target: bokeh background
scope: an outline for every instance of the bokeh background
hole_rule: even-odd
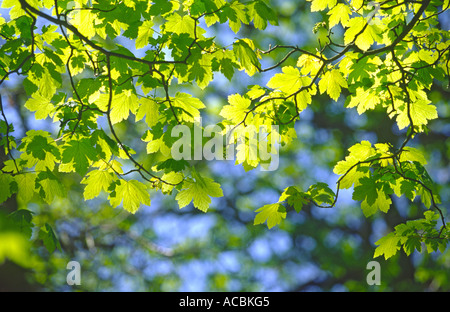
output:
[[[332,173],[333,166],[344,157],[347,149],[359,141],[402,143],[405,135],[382,111],[371,111],[359,116],[355,109],[344,108],[344,93],[336,103],[325,96],[315,96],[312,105],[302,112],[296,124],[297,139],[280,150],[280,165],[277,171],[263,172],[258,168],[249,172],[229,161],[196,162],[196,167],[208,172],[222,186],[224,197],[214,198],[210,210],[204,213],[189,206],[180,210],[173,196],[164,196],[159,192],[151,193],[152,205],[143,207],[133,216],[120,208],[112,209],[106,200],[107,194],[90,201],[83,201],[83,186],[78,175],[65,175],[62,182],[69,191],[66,197],[48,205],[37,200],[25,206],[13,197],[1,206],[7,212],[23,207],[36,213],[35,222],[41,224],[47,222],[53,226],[60,240],[63,252],[48,253],[44,246],[34,243],[30,246],[38,252],[33,266],[25,268],[9,260],[0,265],[0,290],[55,291],[450,291],[450,250],[430,254],[414,252],[409,258],[402,251],[387,261],[377,258],[381,266],[381,286],[370,286],[366,283],[367,263],[372,260],[376,241],[399,223],[421,217],[425,208],[418,202],[410,203],[407,199],[394,197],[389,213],[379,213],[367,219],[363,215],[358,203],[351,200],[351,191],[341,191],[336,207],[329,209],[306,206],[299,214],[291,210],[282,224],[269,230],[265,225],[253,226],[255,210],[263,205],[275,202],[285,187],[295,185],[304,189],[317,182],[326,182],[334,189],[338,177]],[[244,26],[238,34],[231,32],[226,24],[207,29],[225,47],[238,38],[252,37],[259,49],[265,50],[276,44],[296,45],[311,50],[321,47],[317,38],[322,34],[313,32],[314,25],[322,19],[321,13],[310,13],[308,2],[279,0],[270,2],[279,14],[279,26],[269,26],[263,32]],[[426,153],[429,162],[426,168],[439,187],[443,205],[447,210],[449,201],[450,113],[448,86],[437,84],[428,96],[438,108],[439,118],[430,123],[430,133],[413,139],[412,144]],[[208,106],[202,114],[204,125],[220,122],[218,115],[229,94],[245,92],[245,86],[252,84],[265,84],[275,71],[250,77],[240,72],[230,81],[220,74],[215,74],[215,81],[203,91],[193,86],[189,91]],[[23,106],[26,100],[20,77],[14,76],[0,91],[9,121],[15,125],[17,139],[29,129],[52,129],[57,133],[58,125],[49,120],[37,121]],[[118,126],[119,135],[137,151],[146,149],[141,139],[143,131],[131,120]],[[66,282],[66,265],[71,259],[81,263],[81,286],[68,286]],[[282,50],[261,61],[265,68],[284,57]],[[449,30],[450,16],[446,13],[440,16],[441,29]],[[296,65],[296,54],[283,65]],[[134,46],[125,40],[119,41],[132,51]],[[343,32],[336,27],[333,34],[338,38]],[[7,19],[7,11],[2,8],[1,15]]]

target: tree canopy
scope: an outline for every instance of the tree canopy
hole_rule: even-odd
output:
[[[449,227],[447,223],[448,189],[448,92],[450,61],[450,33],[444,26],[449,0],[393,1],[284,1],[188,0],[184,1],[94,0],[2,0],[0,22],[0,140],[0,202],[4,203],[0,220],[0,263],[6,260],[33,271],[32,280],[54,290],[65,285],[54,271],[76,255],[81,259],[98,259],[81,267],[107,268],[108,258],[103,252],[115,254],[109,264],[126,262],[126,239],[132,251],[148,250],[150,259],[173,259],[161,273],[149,272],[146,281],[131,282],[153,290],[178,289],[181,274],[172,267],[176,261],[181,268],[193,258],[212,259],[223,257],[240,262],[239,269],[211,270],[213,289],[256,289],[259,282],[243,283],[235,274],[251,275],[253,257],[234,252],[261,241],[258,253],[268,255],[266,271],[282,263],[276,274],[286,288],[300,290],[317,285],[326,290],[343,283],[350,290],[365,288],[354,281],[356,273],[349,267],[340,270],[331,261],[364,267],[372,257],[391,265],[394,272],[402,260],[415,269],[397,285],[393,282],[402,273],[392,273],[392,284],[384,288],[401,289],[410,277],[422,285],[438,279],[438,289],[450,289],[450,273],[433,273],[448,256]],[[188,214],[190,226],[207,227],[209,241],[199,242],[189,229],[171,228],[170,221],[160,223],[175,236],[166,241],[159,236],[155,219]],[[300,264],[292,260],[299,255],[310,265],[321,264],[315,281],[299,282],[302,278],[288,275]],[[280,250],[261,242],[279,237],[297,251]],[[192,134],[180,147],[179,128]],[[412,256],[419,254],[427,264],[413,265]],[[386,229],[382,234],[374,228],[382,218]],[[94,273],[83,287],[93,289]],[[174,150],[180,148],[185,158],[174,157]],[[240,143],[228,159],[229,146]],[[113,283],[110,269],[103,279]],[[272,160],[279,159],[274,169]]]

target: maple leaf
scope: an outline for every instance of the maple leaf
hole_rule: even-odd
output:
[[[374,243],[379,246],[375,249],[374,255],[374,259],[375,258],[379,256],[384,255],[384,256],[386,260],[391,257],[395,255],[400,248],[401,248],[400,243],[401,238],[396,236],[394,232],[392,232],[387,235],[381,238],[376,242]]]
[[[99,158],[96,149],[92,145],[91,141],[87,138],[82,138],[78,140],[69,140],[63,148],[62,157],[62,161],[65,163],[69,163],[73,161],[73,165],[77,173],[84,177],[90,165],[90,161],[95,161]]]
[[[209,178],[200,176],[194,169],[193,174],[194,180],[187,180],[183,182],[183,189],[179,191],[175,198],[177,201],[180,209],[188,205],[192,200],[195,207],[203,212],[207,211],[211,202],[211,197],[222,197],[223,193],[220,185]]]
[[[269,204],[264,206],[254,211],[258,213],[255,217],[254,221],[254,225],[262,224],[266,222],[269,229],[281,223],[282,219],[285,219],[286,215],[284,206],[279,203],[275,203],[273,204]]]
[[[151,203],[150,196],[145,185],[137,180],[120,180],[115,187],[114,192],[114,196],[110,195],[109,198],[110,202],[113,207],[117,207],[122,203],[124,209],[133,214],[135,214],[139,208],[141,204],[150,205]]]
[[[327,71],[319,82],[319,90],[322,94],[326,92],[332,99],[337,100],[341,93],[341,87],[348,88],[347,82],[346,82],[341,73],[338,70],[334,69],[333,70]]]

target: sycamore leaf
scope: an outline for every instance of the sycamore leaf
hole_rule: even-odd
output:
[[[145,115],[145,121],[147,124],[149,128],[151,128],[155,125],[157,124],[159,116],[157,103],[152,99],[150,98],[141,98],[139,101],[140,105],[137,111],[136,117],[136,121],[138,121],[144,118]]]
[[[149,131],[147,131],[144,135],[142,139],[144,142],[148,142],[146,150],[148,154],[156,153],[156,152],[160,151],[163,155],[168,156],[170,155],[171,151],[171,149],[165,144],[164,140],[164,136],[162,136],[156,139],[154,139],[153,133]]]
[[[110,202],[113,207],[116,207],[123,203],[123,208],[129,212],[135,214],[139,208],[141,204],[150,205],[151,203],[150,196],[145,185],[137,180],[120,180],[118,184],[116,185],[114,190],[115,196],[110,195],[109,198]]]
[[[84,176],[88,169],[90,165],[90,161],[96,161],[98,158],[97,150],[93,147],[91,141],[87,138],[82,138],[77,140],[71,140],[63,147],[62,160],[65,163],[69,163],[73,161],[73,165],[77,173],[78,173],[82,176]]]
[[[56,235],[51,226],[47,223],[45,223],[45,225],[40,228],[39,233],[39,238],[43,240],[44,245],[49,253],[53,253],[56,248],[62,253],[62,249],[59,241]]]
[[[32,173],[28,173],[24,174],[19,174],[15,176],[14,177],[14,181],[15,180],[18,186],[18,196],[23,202],[27,202],[32,199],[33,196],[35,192],[35,184],[36,174]]]
[[[325,10],[327,7],[331,9],[332,8],[336,5],[337,1],[338,0],[309,0],[307,1],[311,1],[311,10],[312,12],[321,11]]]
[[[194,118],[201,116],[199,110],[206,106],[197,98],[192,97],[192,95],[185,93],[178,92],[173,99],[172,105],[181,109],[185,113],[181,115],[183,120],[190,121],[194,121]]]
[[[171,193],[175,187],[183,181],[184,177],[182,172],[178,171],[170,171],[172,172],[165,173],[162,177],[161,179],[166,182],[168,183],[166,184],[162,183],[161,189],[162,193],[167,194],[171,194]]]
[[[362,87],[358,87],[356,91],[356,95],[352,96],[347,108],[357,107],[357,111],[360,115],[366,111],[369,110],[375,109],[376,106],[381,103],[380,95],[370,88],[366,90]]]
[[[278,21],[276,15],[273,10],[266,5],[263,1],[256,1],[249,5],[249,9],[248,13],[250,17],[253,21],[254,26],[258,29],[266,29],[268,20],[272,25],[278,25]]]
[[[287,201],[288,204],[294,208],[297,213],[298,213],[302,210],[303,206],[309,203],[309,195],[305,193],[300,191],[295,186],[291,186],[286,188],[279,198],[279,203],[284,202],[282,201]]]
[[[64,187],[55,175],[48,169],[45,171],[43,171],[38,174],[35,180],[35,188],[38,190],[41,197],[46,203],[51,203],[55,197],[64,198],[66,195],[66,191]]]
[[[333,170],[334,173],[340,175],[346,175],[340,179],[339,187],[345,189],[350,187],[354,184],[358,182],[362,177],[367,176],[367,173],[361,170],[358,170],[358,167],[368,166],[365,164],[356,165],[360,162],[363,161],[372,156],[376,153],[374,149],[369,141],[363,141],[360,143],[358,143],[349,148],[350,154],[343,160],[337,163]]]
[[[308,54],[302,54],[298,59],[296,65],[296,66],[300,68],[300,71],[302,75],[306,75],[310,73],[311,76],[315,76],[318,72],[320,69],[322,65],[322,61],[318,59],[318,58]]]
[[[377,181],[373,179],[366,177],[364,177],[359,180],[360,185],[356,186],[354,190],[352,198],[355,200],[360,200],[358,201],[366,200],[369,205],[373,205],[377,199],[378,197],[378,191],[379,187]]]
[[[361,204],[361,208],[365,217],[368,217],[374,214],[379,210],[385,213],[389,210],[390,206],[392,203],[391,199],[382,191],[378,190],[376,191],[377,195],[374,202],[373,203],[369,203],[368,196]]]
[[[330,15],[329,20],[329,27],[330,29],[336,25],[340,22],[343,26],[347,26],[348,22],[349,22],[349,18],[352,13],[351,8],[347,5],[343,3],[338,3],[334,8],[330,10],[327,14]]]
[[[74,26],[85,36],[90,39],[96,35],[96,29],[94,25],[96,18],[96,11],[92,10],[72,10],[69,15],[70,19],[70,23]]]
[[[189,75],[188,77],[190,81],[196,81],[197,86],[203,89],[207,87],[213,78],[213,74],[211,69],[212,67],[212,55],[208,54],[202,54],[200,58],[194,62],[189,68]]]
[[[408,199],[413,200],[415,196],[415,185],[413,181],[406,180],[402,180],[400,184],[400,190],[401,194],[404,194]]]
[[[150,20],[145,20],[142,24],[138,29],[138,35],[135,44],[136,49],[140,49],[148,45],[149,38],[151,38],[153,34],[153,22]]]
[[[439,58],[439,53],[427,50],[421,49],[418,54],[419,54],[419,58],[429,64],[432,64],[436,62]]]
[[[403,249],[406,255],[408,256],[416,250],[418,250],[420,253],[422,249],[421,239],[418,237],[409,237],[403,246]]]
[[[194,30],[195,24],[194,19],[187,15],[183,16],[177,13],[175,13],[167,17],[167,22],[163,25],[165,25],[165,30],[168,32],[172,32],[178,34],[183,34],[181,33],[189,34],[190,37],[194,38]]]
[[[298,69],[291,66],[286,66],[282,68],[282,73],[278,73],[273,76],[266,85],[270,88],[279,90],[287,94],[291,94],[299,90],[303,86],[302,82],[302,78]]]
[[[383,237],[376,242],[374,243],[379,246],[375,249],[374,258],[384,255],[384,256],[386,260],[391,257],[395,255],[400,248],[401,248],[400,243],[401,238],[396,236],[394,232],[392,232],[387,235]]]
[[[341,92],[341,87],[348,88],[347,82],[346,82],[341,73],[338,70],[334,69],[333,70],[327,71],[318,84],[320,93],[326,92],[330,97],[336,101],[339,97]]]
[[[437,109],[435,105],[431,105],[429,100],[420,99],[410,104],[410,113],[413,124],[417,127],[423,126],[427,124],[429,119],[430,120],[438,118]],[[400,130],[405,128],[410,125],[410,122],[408,114],[408,109],[406,108],[399,113],[396,120],[398,126]]]
[[[335,194],[329,187],[326,183],[320,182],[310,186],[307,193],[316,204],[321,205],[325,204],[327,205],[331,205],[334,203],[336,195]]]
[[[209,178],[200,176],[199,174],[194,171],[193,176],[195,177],[195,181],[191,180],[185,180],[183,183],[183,189],[177,194],[175,198],[177,201],[180,209],[188,205],[192,200],[195,207],[203,212],[207,211],[211,202],[211,197],[222,197],[223,193],[220,185]]]
[[[267,225],[269,229],[281,223],[282,219],[285,219],[286,215],[284,206],[279,203],[275,203],[273,204],[269,204],[264,206],[254,211],[258,213],[255,217],[254,221],[254,225],[265,223],[267,220]]]
[[[138,99],[134,91],[127,89],[129,90],[122,90],[120,94],[113,94],[111,105],[111,109],[110,116],[112,124],[115,124],[127,119],[130,113],[135,114],[139,106]],[[109,98],[109,94],[102,94],[95,103],[100,109],[104,110],[108,110]]]
[[[83,195],[85,200],[93,199],[99,195],[102,190],[107,191],[112,182],[115,180],[115,176],[108,171],[100,170],[94,170],[89,172],[87,176],[81,181],[82,184],[86,184]]]
[[[12,194],[11,189],[11,182],[12,184],[14,180],[12,176],[8,174],[6,174],[0,173],[0,203],[2,203],[8,199]]]
[[[243,120],[249,107],[251,103],[250,99],[244,98],[239,94],[235,94],[228,97],[228,101],[230,105],[227,105],[223,107],[220,113],[221,116],[228,120],[233,124],[237,124]]]
[[[31,238],[32,234],[32,230],[34,226],[33,222],[32,224],[33,213],[32,211],[25,209],[18,209],[9,215],[8,217],[12,222],[17,230],[22,233],[29,239]]]
[[[259,62],[256,54],[253,49],[254,45],[250,39],[241,39],[233,43],[233,50],[235,53],[236,57],[240,62],[242,66],[251,77],[256,71],[257,67],[260,67]]]
[[[35,117],[37,120],[44,119],[51,115],[55,112],[55,106],[51,103],[49,99],[42,95],[38,92],[36,92],[29,98],[25,104],[25,107],[32,112],[35,112]]]
[[[350,19],[348,23],[348,28],[344,35],[344,44],[347,45],[354,41],[357,47],[366,52],[372,45],[376,41],[381,41],[380,34],[379,36],[380,31],[376,25],[371,24],[367,25],[367,23],[364,17],[361,16]],[[363,32],[364,26],[365,28]]]

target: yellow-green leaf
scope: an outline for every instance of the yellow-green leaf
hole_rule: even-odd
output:
[[[428,124],[428,120],[436,119],[438,117],[437,110],[435,105],[431,105],[429,100],[420,99],[415,102],[410,104],[410,114],[413,124],[418,127]],[[399,113],[396,120],[398,126],[400,130],[405,128],[410,125],[410,120],[408,114],[408,110],[405,106],[404,110]]]
[[[269,204],[264,206],[254,211],[258,213],[255,217],[254,221],[254,225],[265,223],[267,220],[267,225],[269,229],[281,223],[282,220],[286,218],[286,214],[284,206],[279,203],[275,203],[273,204]]]
[[[119,206],[122,202],[124,209],[133,214],[137,212],[141,204],[150,205],[151,203],[150,196],[145,185],[137,180],[120,180],[119,184],[115,188],[115,197],[110,196],[109,199],[112,206],[115,207]]]
[[[204,212],[208,211],[211,201],[211,197],[222,197],[223,193],[220,185],[209,178],[200,176],[198,173],[194,174],[196,180],[187,181],[187,180],[183,182],[183,189],[179,192],[175,198],[177,201],[180,209],[188,205],[193,200],[194,207]]]
[[[287,94],[291,94],[299,90],[303,86],[302,82],[302,78],[298,69],[291,66],[286,66],[282,68],[282,73],[278,73],[273,76],[266,85],[270,88],[279,90]]]
[[[136,49],[140,49],[144,47],[148,44],[149,38],[151,38],[153,34],[153,22],[150,20],[145,20],[141,26],[139,26],[138,31],[138,35],[135,44]]]
[[[336,102],[339,97],[341,92],[341,87],[347,88],[348,86],[346,81],[338,70],[334,69],[333,70],[327,71],[319,82],[319,90],[322,95],[325,91],[332,99],[334,99]]]

